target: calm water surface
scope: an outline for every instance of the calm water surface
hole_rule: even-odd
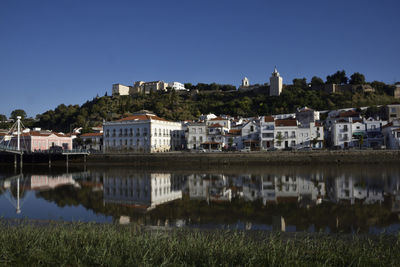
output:
[[[199,171],[181,171],[139,170],[127,167],[78,169],[73,171],[39,170],[31,169],[22,173],[0,168],[0,218],[26,218],[38,220],[55,220],[109,223],[133,223],[147,226],[257,230],[278,230],[304,232],[385,233],[398,233],[400,229],[400,165],[361,165],[341,166],[334,165],[322,167],[301,166],[230,169]]]

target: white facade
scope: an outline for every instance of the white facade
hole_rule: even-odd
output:
[[[270,96],[279,96],[281,93],[282,92],[283,80],[276,68],[275,66],[274,72],[273,72],[271,77],[270,78]]]
[[[177,82],[172,82],[168,84],[168,86],[177,91],[182,90],[187,90],[184,86],[184,84]]]
[[[249,87],[250,86],[249,81],[247,77],[244,77],[244,79],[242,79],[242,82],[241,87]]]
[[[116,121],[104,123],[104,146],[105,151],[119,151],[124,150],[138,152],[167,152],[173,150],[179,150],[183,148],[184,142],[184,134],[181,122],[172,122],[162,119],[151,113],[139,113],[132,116]]]
[[[207,125],[208,126],[212,126],[210,125],[218,124],[224,127],[224,128],[231,129],[231,121],[228,119],[227,119],[220,117],[216,117],[206,121]]]
[[[274,139],[275,121],[273,117],[271,116],[262,116],[260,122],[260,144],[261,142],[260,148],[263,150],[267,150],[274,147]]]
[[[167,86],[168,88],[168,83],[166,83],[163,81],[156,81],[148,82],[140,81],[136,81],[134,84],[133,89],[132,91],[136,93],[143,93],[148,94],[151,92],[155,92],[159,90],[166,91]]]
[[[112,87],[112,95],[129,95],[130,91],[130,87],[128,86],[127,86],[120,84],[113,84]]]
[[[207,127],[205,123],[189,123],[187,126],[186,138],[187,142],[187,148],[190,149],[196,149],[201,148],[201,144],[207,141]]]

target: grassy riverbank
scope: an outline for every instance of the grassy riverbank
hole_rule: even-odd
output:
[[[260,234],[256,233],[249,234],[238,232],[209,231],[205,232],[172,230],[168,231],[146,231],[130,226],[83,224],[56,224],[34,226],[29,224],[17,225],[10,225],[0,222],[0,265],[6,265],[35,266],[39,265],[50,266],[178,266],[184,265],[197,266],[376,266],[396,266],[400,261],[400,240],[396,237],[353,237],[349,236],[309,235],[302,234],[297,236]]]

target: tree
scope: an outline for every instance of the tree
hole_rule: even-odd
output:
[[[326,81],[327,84],[346,84],[348,83],[348,79],[344,70],[340,71],[338,71],[334,74],[329,76],[329,75],[327,76]]]
[[[193,86],[192,83],[185,83],[184,86],[186,89],[192,89]]]
[[[277,145],[280,146],[281,146],[281,142],[282,143],[284,138],[283,137],[281,133],[282,132],[278,132],[277,137],[276,135]]]
[[[15,121],[19,115],[20,116],[22,120],[26,118],[27,115],[25,111],[21,109],[17,109],[13,111],[12,110],[10,118],[14,119]]]
[[[320,78],[321,77],[313,76],[311,80],[311,85],[312,87],[316,86],[320,86],[324,84],[324,81]]]
[[[365,76],[363,74],[356,72],[355,73],[351,75],[350,80],[350,82],[349,83],[353,85],[358,85],[365,84]]]
[[[2,122],[7,121],[7,117],[3,114],[0,114],[0,122]]]
[[[301,78],[303,79],[298,78],[294,78],[296,79],[293,79],[293,83],[294,87],[303,88],[301,89],[306,89],[308,87],[307,83],[306,78]]]

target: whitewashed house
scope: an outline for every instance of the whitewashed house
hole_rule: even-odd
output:
[[[260,143],[261,143],[260,147],[262,150],[266,150],[274,147],[274,140],[275,122],[274,118],[271,116],[262,116],[260,122]]]
[[[105,122],[103,126],[104,130],[104,146],[105,151],[123,151],[146,152],[165,152],[173,150],[178,150],[182,149],[185,142],[183,127],[180,122],[173,122],[163,119],[148,111],[143,111],[117,121]]]
[[[187,148],[193,150],[201,148],[202,143],[206,142],[207,140],[207,128],[206,123],[200,123],[192,122],[185,125],[187,126],[187,130],[185,136],[186,136],[187,144]]]

